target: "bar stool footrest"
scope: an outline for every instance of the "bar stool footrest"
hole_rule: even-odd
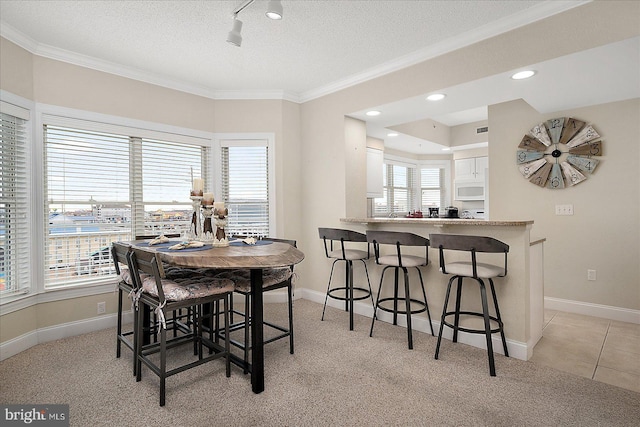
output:
[[[406,315],[408,311],[398,309],[397,311],[392,308],[383,307],[382,303],[390,301],[396,301],[403,304],[406,302],[406,298],[400,298],[396,299],[392,297],[387,297],[379,299],[377,309],[387,312],[401,314]],[[411,314],[415,314],[424,312],[427,310],[427,306],[424,301],[419,300],[410,298],[410,303],[416,304],[420,306],[420,308],[413,310],[413,309],[408,312]]]
[[[476,334],[486,334],[486,329],[474,329],[458,326],[458,331]],[[489,316],[489,319],[497,323],[498,327],[494,329],[490,329],[490,334],[496,333],[500,333],[503,329],[503,323],[494,316]],[[460,311],[459,314],[461,316],[466,315],[470,316],[474,316],[484,318],[483,313],[464,311]],[[443,320],[443,324],[453,329],[455,329],[453,324]],[[451,316],[455,316],[456,312],[446,312],[444,318]]]
[[[345,301],[349,301],[349,297],[343,296],[334,295],[333,292],[343,291],[343,292],[347,293],[349,288],[345,287],[338,287],[330,289],[327,293],[328,296],[334,299]],[[359,287],[353,287],[354,295],[356,291],[365,293],[361,296],[353,296],[353,300],[362,300],[371,297],[371,292],[367,289]]]

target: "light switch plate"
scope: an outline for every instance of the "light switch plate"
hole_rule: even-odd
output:
[[[555,207],[555,211],[556,215],[573,215],[573,205],[571,204],[567,204],[563,205],[556,205]]]

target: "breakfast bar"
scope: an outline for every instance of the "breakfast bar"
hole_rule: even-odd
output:
[[[430,234],[455,234],[493,237],[509,245],[507,276],[496,280],[496,288],[510,356],[527,361],[531,356],[535,345],[542,335],[543,319],[543,239],[531,239],[532,220],[491,220],[448,218],[364,218],[340,218],[345,227],[362,232],[368,230],[379,230],[411,232],[428,238]],[[430,265],[423,270],[425,285],[434,324],[434,330],[438,326],[447,285],[448,277],[440,273],[438,267],[438,251],[430,247],[429,254]],[[461,334],[457,341],[483,348],[487,347],[483,338],[469,334]],[[462,303],[472,310],[479,310],[479,298],[469,297]],[[427,332],[425,318],[423,327]],[[494,349],[500,349],[500,345],[495,345]]]

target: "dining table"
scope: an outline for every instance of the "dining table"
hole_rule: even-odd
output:
[[[218,247],[207,244],[201,247],[178,250],[171,250],[167,245],[155,246],[149,246],[148,241],[138,240],[129,243],[139,248],[155,252],[162,262],[180,267],[195,268],[244,269],[250,270],[251,287],[251,381],[253,393],[260,393],[265,390],[264,377],[263,292],[263,270],[272,268],[287,267],[300,263],[304,258],[304,254],[299,249],[286,243],[264,240],[259,240],[253,244],[247,244],[241,241],[232,243],[228,246]],[[173,245],[180,241],[172,241]]]

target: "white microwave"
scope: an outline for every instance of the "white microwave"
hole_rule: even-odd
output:
[[[456,180],[454,184],[454,200],[465,201],[485,200],[485,182],[477,180]]]

